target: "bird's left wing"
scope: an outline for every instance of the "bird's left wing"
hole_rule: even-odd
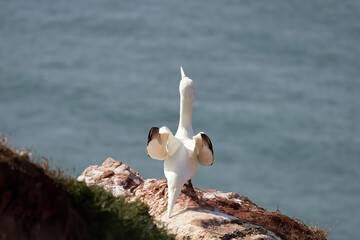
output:
[[[194,136],[195,144],[195,148],[194,150],[196,151],[199,164],[202,165],[206,166],[210,166],[213,164],[214,160],[214,153],[211,141],[209,137],[205,134],[202,132]]]
[[[181,143],[178,139],[174,137],[172,133],[167,127],[164,126],[159,129],[158,127],[152,127],[149,132],[148,137],[147,149],[147,153],[151,158],[159,160],[164,160],[167,156],[171,156],[177,151],[181,144]]]

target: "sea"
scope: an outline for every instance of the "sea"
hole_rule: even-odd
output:
[[[198,187],[238,193],[270,211],[279,210],[290,217],[294,216],[309,225],[319,226],[330,232],[329,239],[358,239],[360,221],[360,0],[297,1],[255,1],[251,0],[179,1],[157,0],[152,1],[90,0],[85,1],[1,0],[0,5],[0,134],[8,138],[12,147],[31,149],[37,158],[48,158],[52,167],[68,169],[67,174],[77,178],[88,165],[100,165],[108,156],[124,162],[147,178],[164,178],[163,162],[149,158],[146,153],[148,130],[154,126],[168,126],[174,134],[178,126],[180,65],[197,86],[193,112],[193,126],[195,134],[203,130],[210,138],[214,147],[215,161],[212,167],[200,166],[192,183]]]

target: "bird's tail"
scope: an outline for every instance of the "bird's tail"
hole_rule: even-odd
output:
[[[181,189],[181,185],[180,187],[172,188],[169,187],[168,192],[168,204],[167,213],[167,217],[170,218],[172,210],[179,195],[180,195]]]

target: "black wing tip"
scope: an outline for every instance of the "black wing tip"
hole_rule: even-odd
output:
[[[212,143],[210,139],[206,134],[202,133],[201,134],[202,140],[207,142],[210,150],[211,150],[211,151],[214,156],[214,153]]]
[[[148,135],[148,139],[147,146],[152,139],[152,137],[154,133],[155,130],[157,134],[158,132],[159,134],[159,128],[157,127],[152,127],[149,132]]]
[[[212,166],[214,163],[214,153],[212,143],[210,139],[206,134],[202,133],[201,134],[202,140],[207,142],[209,148],[212,153],[212,163],[208,166]]]

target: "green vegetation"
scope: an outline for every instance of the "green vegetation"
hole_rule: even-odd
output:
[[[115,197],[98,186],[92,186],[88,187],[85,183],[77,181],[68,177],[63,177],[55,179],[59,188],[67,194],[73,201],[76,208],[85,221],[87,226],[87,239],[172,239],[175,237],[167,235],[166,230],[162,228],[158,228],[149,214],[147,206],[143,203],[139,201],[131,202],[127,202],[124,197]]]

